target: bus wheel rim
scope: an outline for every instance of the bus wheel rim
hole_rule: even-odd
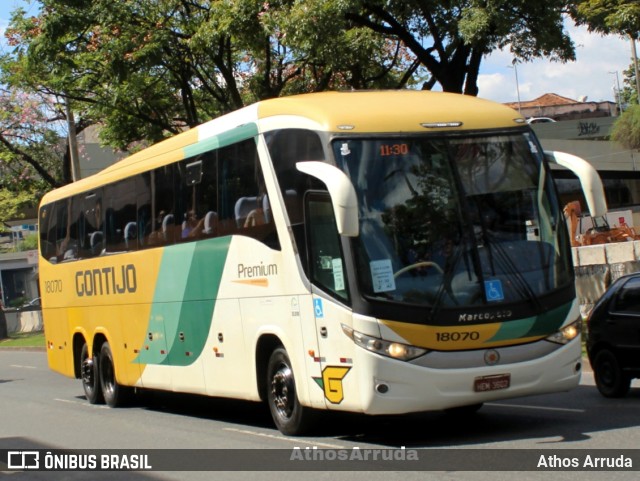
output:
[[[289,366],[282,364],[273,375],[271,385],[271,390],[273,398],[273,404],[279,416],[284,419],[289,419],[293,412],[295,404],[295,386],[292,372]]]

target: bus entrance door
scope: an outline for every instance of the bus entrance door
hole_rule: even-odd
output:
[[[359,393],[355,379],[351,372],[353,367],[353,355],[354,343],[342,332],[342,325],[351,325],[351,311],[326,298],[313,295],[313,308],[318,338],[319,354],[314,360],[320,364],[320,377],[314,377],[315,384],[323,391],[326,408],[340,410],[351,409],[359,404]]]

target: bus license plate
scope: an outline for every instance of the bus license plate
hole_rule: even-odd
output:
[[[486,376],[475,378],[474,383],[474,392],[484,392],[497,390],[506,389],[510,386],[510,374],[500,374],[496,375]]]

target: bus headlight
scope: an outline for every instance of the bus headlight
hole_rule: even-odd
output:
[[[547,337],[546,340],[552,342],[560,344],[566,344],[568,343],[580,335],[582,328],[582,320],[578,319],[577,321],[569,325],[565,326],[555,333]]]
[[[404,361],[409,361],[425,354],[429,350],[421,348],[396,342],[390,342],[358,332],[343,324],[342,327],[344,333],[355,342],[355,344],[369,351],[388,357]]]

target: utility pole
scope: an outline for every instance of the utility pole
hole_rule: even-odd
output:
[[[633,66],[635,74],[636,91],[636,95],[637,103],[640,104],[640,78],[639,71],[637,54],[636,47],[636,38],[634,35],[630,35],[631,44],[632,50],[632,54]]]
[[[619,78],[618,72],[617,70],[615,71],[611,71],[607,73],[614,75],[615,75],[616,83],[616,87],[614,87],[615,95],[617,101],[619,112],[618,110],[618,115],[619,117],[622,113],[622,109],[621,94]]]
[[[78,149],[74,115],[71,109],[69,98],[65,97],[65,104],[68,129],[68,138],[70,155],[72,180],[75,182],[80,179],[80,170]]]

